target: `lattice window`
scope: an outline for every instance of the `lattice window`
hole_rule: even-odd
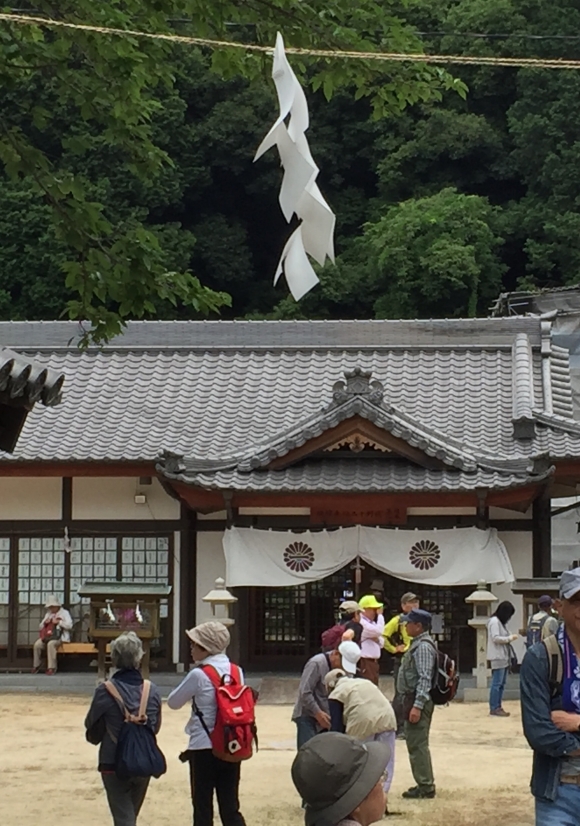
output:
[[[9,600],[10,568],[10,538],[0,538],[0,649],[6,651],[8,647],[9,634]]]
[[[129,582],[156,582],[168,584],[169,580],[169,541],[167,537],[122,537],[122,580]]]
[[[39,625],[46,611],[45,602],[49,595],[54,594],[63,602],[65,597],[65,555],[62,538],[19,538],[18,553],[18,608],[17,645],[31,645],[38,636]]]
[[[88,606],[91,600],[85,598],[81,599],[77,592],[85,581],[113,581],[117,579],[118,569],[118,541],[116,537],[76,537],[71,540],[69,605],[74,624],[72,638],[77,641],[87,641],[90,621]]]

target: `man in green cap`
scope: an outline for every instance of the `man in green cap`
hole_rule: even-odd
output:
[[[374,595],[365,595],[359,601],[359,606],[362,612],[360,620],[362,626],[361,645],[361,651],[362,655],[359,664],[360,675],[378,686],[379,682],[379,664],[383,642],[384,618],[382,614],[383,604],[378,601]]]
[[[385,766],[389,760],[389,748],[385,743],[375,742],[364,744],[345,734],[333,732],[316,736],[300,749],[292,766],[292,778],[295,786],[305,803],[305,826],[369,826],[382,819],[385,809],[385,798],[382,786],[382,778]]]

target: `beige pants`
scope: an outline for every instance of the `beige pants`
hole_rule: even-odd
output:
[[[34,668],[40,667],[43,653],[46,647],[47,657],[47,668],[50,670],[57,670],[57,652],[61,644],[61,640],[52,640],[47,643],[39,638],[33,645],[33,664]]]

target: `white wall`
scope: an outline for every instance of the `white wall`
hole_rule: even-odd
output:
[[[42,520],[61,519],[62,499],[62,479],[57,477],[0,477],[0,520]]]
[[[197,577],[196,600],[196,622],[199,623],[212,618],[210,606],[202,601],[203,596],[213,589],[216,578],[221,577],[225,579],[226,573],[225,559],[222,542],[224,532],[197,532]]]
[[[498,536],[504,542],[510,558],[516,579],[533,577],[532,540],[532,531],[528,532],[499,532]],[[523,610],[523,597],[513,593],[509,584],[492,585],[491,589],[500,602],[506,600],[510,601],[516,607],[516,612],[509,625],[509,630],[516,633],[526,625]],[[514,643],[514,648],[520,662],[525,652],[525,643],[523,638]],[[491,607],[495,610],[496,604]]]
[[[137,478],[125,477],[74,477],[73,482],[73,520],[124,519],[142,520],[180,519],[180,503],[168,495],[156,478],[152,478],[152,485],[139,486]],[[145,494],[147,500],[146,504],[135,504],[134,498],[136,493]]]

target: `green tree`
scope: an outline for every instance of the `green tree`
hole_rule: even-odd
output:
[[[502,238],[499,232],[500,212],[481,196],[462,194],[451,188],[446,188],[434,195],[410,200],[386,209],[380,219],[365,226],[364,232],[338,260],[336,266],[327,266],[321,271],[321,290],[309,296],[299,308],[285,298],[273,317],[336,317],[336,307],[347,308],[345,317],[406,318],[474,317],[485,313],[492,300],[499,293],[505,268],[499,256]]]
[[[49,207],[55,240],[67,251],[62,266],[66,274],[66,289],[75,296],[67,304],[68,315],[86,319],[94,326],[93,338],[98,341],[114,335],[126,318],[157,314],[168,303],[186,305],[201,313],[212,312],[230,301],[225,293],[210,291],[189,271],[168,271],[162,236],[144,223],[143,213],[127,204],[126,210],[110,211],[102,194],[103,176],[84,163],[88,149],[115,176],[136,179],[150,192],[163,177],[171,156],[155,139],[154,121],[175,81],[172,69],[173,46],[164,41],[104,35],[85,31],[4,23],[0,29],[0,80],[4,93],[0,122],[0,158],[10,179],[28,185]],[[306,5],[300,0],[250,0],[242,5],[232,0],[127,0],[96,3],[85,0],[63,0],[58,5],[59,20],[152,32],[174,32],[171,19],[185,20],[177,30],[201,36],[272,44],[277,29],[282,29],[291,45],[370,50],[385,49],[411,52],[420,46],[411,30],[395,12],[399,7],[394,2],[315,0]],[[463,90],[463,86],[442,70],[409,63],[381,70],[373,61],[312,61],[305,58],[296,62],[298,70],[330,99],[335,89],[348,88],[359,98],[368,97],[376,114],[401,110],[409,103],[441,97],[443,89]],[[212,52],[212,68],[230,78],[238,75],[263,80],[269,57],[226,48]],[[53,2],[37,0],[29,6],[32,14],[50,17],[54,12]],[[62,111],[68,112],[70,129],[60,133]]]

